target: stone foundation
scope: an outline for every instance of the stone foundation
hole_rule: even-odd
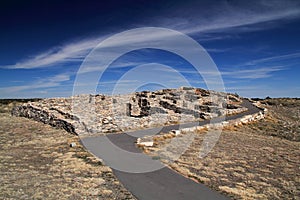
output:
[[[244,111],[247,109],[240,106],[241,99],[235,95],[205,90],[198,88],[183,87],[178,89],[165,89],[152,92],[147,91],[124,95],[109,96],[105,95],[80,95],[67,98],[59,98],[45,99],[35,102],[30,102],[14,108],[12,111],[12,115],[31,118],[49,125],[62,128],[73,134],[105,134],[130,130],[136,130],[159,126],[189,122],[212,118],[223,115],[236,114]]]
[[[173,138],[182,134],[194,132],[199,131],[205,131],[211,129],[221,129],[232,126],[239,126],[244,125],[248,123],[263,119],[264,118],[267,111],[265,108],[264,111],[261,111],[257,113],[250,115],[246,115],[238,119],[232,120],[224,121],[220,123],[213,123],[201,126],[197,126],[188,128],[184,128],[179,130],[173,130],[168,133],[164,133],[161,135],[172,135]],[[154,140],[153,138],[157,136],[155,135],[153,136],[147,136],[143,138],[138,138],[137,141],[137,145],[139,146],[143,146],[150,147],[154,145]]]

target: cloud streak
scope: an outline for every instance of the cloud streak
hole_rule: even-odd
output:
[[[56,64],[63,63],[67,62],[82,61],[89,51],[93,48],[99,43],[100,39],[96,39],[92,38],[93,39],[84,40],[77,42],[70,43],[63,46],[55,47],[51,49],[46,52],[41,53],[25,60],[18,62],[15,64],[10,65],[0,66],[0,68],[9,69],[30,69],[50,67]]]
[[[281,61],[289,59],[295,59],[300,58],[300,52],[295,53],[288,54],[273,56],[259,59],[253,60],[245,63],[242,65],[255,65],[265,63],[269,63],[277,61]]]
[[[66,73],[62,73],[64,74],[57,74],[57,75],[46,78],[40,79],[34,82],[19,86],[12,86],[4,87],[0,88],[0,92],[1,96],[9,95],[12,96],[17,96],[18,92],[29,91],[29,89],[32,93],[32,90],[40,89],[44,89],[49,88],[60,86],[61,84],[70,80],[71,75]]]
[[[244,69],[231,71],[221,72],[222,75],[227,77],[239,79],[256,79],[267,78],[272,76],[274,72],[283,71],[281,70],[286,70],[286,68],[282,66],[274,66],[270,67],[264,67],[252,69]]]
[[[169,16],[162,15],[151,19],[152,23],[146,21],[144,26],[148,26],[151,25],[175,29],[187,34],[200,33],[204,33],[203,38],[205,40],[223,39],[228,36],[212,35],[208,33],[230,31],[249,31],[268,28],[265,22],[272,22],[285,19],[298,18],[300,15],[300,4],[294,1],[257,1],[259,2],[243,5],[236,5],[228,3],[225,1],[217,5],[218,9],[212,7],[208,14],[203,10],[204,14],[195,9],[197,5],[193,6],[186,4],[190,7],[177,8],[181,13],[184,8],[188,11],[192,8],[190,16],[178,17],[173,17],[170,21]],[[99,38],[92,38],[85,40],[77,41],[61,46],[53,48],[46,52],[41,53],[25,60],[10,65],[0,66],[0,68],[13,69],[29,69],[51,67],[59,64],[71,62],[81,62],[88,53],[91,50],[101,41],[106,37],[102,36]],[[151,35],[149,36],[136,36],[136,39],[141,40],[148,40],[154,37],[166,37],[168,36],[156,35]],[[123,45],[128,41],[124,40],[125,41],[117,41],[112,45]],[[216,52],[219,50],[215,49],[211,50]]]
[[[260,67],[256,66],[255,68],[239,69],[232,68],[231,70],[224,71],[220,71],[220,73],[223,77],[227,78],[244,79],[256,79],[267,78],[272,76],[274,72],[282,71],[288,69],[284,66],[276,66]],[[195,70],[191,69],[186,69],[182,68],[177,70],[179,73],[186,74],[190,74],[209,75],[217,75],[212,71],[208,71],[200,73]],[[168,72],[171,70],[167,69],[161,69],[161,72]]]
[[[235,33],[240,32],[246,32],[270,28],[275,25],[266,23],[282,20],[297,18],[300,16],[300,3],[295,1],[270,1],[260,0],[262,1],[257,1],[246,4],[230,3],[226,1],[219,2],[217,6],[213,6],[207,11],[204,10],[200,11],[191,10],[191,15],[184,18],[177,17],[176,22],[172,20],[168,19],[163,20],[162,25],[182,31],[186,33],[213,32],[230,32],[234,31]]]

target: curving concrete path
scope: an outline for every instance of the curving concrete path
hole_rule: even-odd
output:
[[[166,167],[163,167],[154,171],[142,173],[131,173],[113,169],[115,175],[132,194],[139,200],[184,200],[217,199],[219,200],[228,198],[202,184],[193,181],[185,177]],[[132,136],[133,135],[139,136],[152,135],[161,132],[167,132],[174,129],[178,129],[179,125],[168,126],[155,128],[131,132],[127,134],[112,134],[105,136],[97,136],[82,138],[83,145],[92,153],[96,156],[104,160],[106,164],[114,163],[114,159],[120,159],[121,157],[117,158],[116,154],[113,154],[114,149],[111,149],[109,153],[103,141],[108,140],[120,148],[133,154],[142,154],[141,150],[135,147],[136,137]],[[226,117],[226,120],[231,120],[240,118],[246,115],[253,114],[259,112],[260,110],[247,100],[243,100],[242,106],[247,107],[248,111],[235,115]],[[199,122],[193,122],[180,125],[180,128],[184,128],[193,127],[199,125],[204,125],[210,123],[210,120],[207,120]]]

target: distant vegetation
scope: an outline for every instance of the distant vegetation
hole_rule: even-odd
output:
[[[267,100],[267,98],[261,101],[261,103],[263,103],[267,105],[279,106],[292,107],[300,106],[300,98],[268,98]]]
[[[32,102],[41,100],[41,98],[33,98],[29,99],[0,99],[0,113],[6,113],[11,111],[14,106],[24,103],[30,102],[30,101]]]
[[[42,99],[40,98],[32,98],[28,99],[0,99],[0,104],[4,104],[5,105],[16,102],[21,103],[25,103],[31,101],[38,101]]]

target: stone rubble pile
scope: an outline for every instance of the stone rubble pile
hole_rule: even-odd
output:
[[[243,112],[248,109],[240,106],[241,99],[235,95],[206,90],[198,88],[184,87],[177,89],[164,89],[152,92],[148,91],[138,92],[131,94],[110,96],[106,95],[79,95],[68,98],[57,98],[45,99],[35,102],[26,103],[13,109],[12,114],[16,116],[20,116],[34,119],[53,126],[60,127],[72,133],[81,135],[86,134],[105,134],[130,130],[134,130],[165,125],[210,119],[215,117]]]

